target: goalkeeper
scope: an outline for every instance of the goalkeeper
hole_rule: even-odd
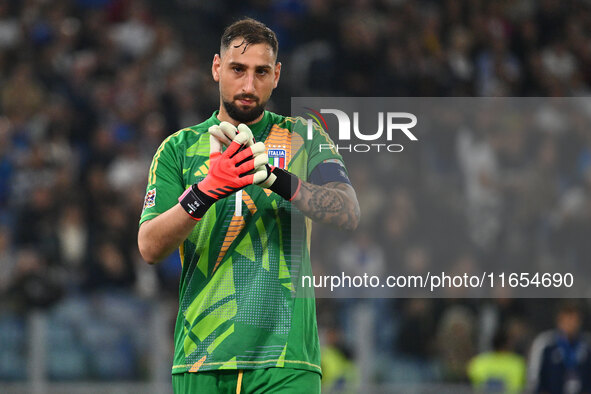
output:
[[[280,78],[281,63],[277,62],[278,45],[275,34],[263,24],[251,19],[243,19],[227,27],[222,36],[220,52],[213,57],[212,74],[220,89],[220,106],[206,122],[180,130],[165,139],[155,153],[150,170],[138,236],[140,254],[149,263],[157,263],[179,247],[182,266],[179,293],[179,308],[174,335],[173,386],[175,393],[265,392],[306,393],[320,392],[320,354],[314,298],[295,296],[298,275],[311,275],[309,251],[310,219],[353,231],[359,223],[359,206],[340,155],[336,151],[319,150],[320,143],[333,145],[323,129],[317,129],[312,140],[308,140],[305,120],[266,112],[265,107]]]

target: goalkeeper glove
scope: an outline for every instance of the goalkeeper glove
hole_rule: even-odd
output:
[[[195,221],[201,219],[208,209],[218,200],[226,197],[248,185],[262,181],[268,176],[264,165],[268,160],[264,145],[261,143],[246,147],[247,142],[252,138],[252,133],[245,132],[236,136],[225,151],[221,152],[221,144],[214,136],[210,134],[210,161],[208,174],[202,181],[189,187],[179,198],[180,204]]]
[[[254,138],[250,129],[245,124],[240,124],[237,128],[229,122],[223,121],[218,125],[214,125],[210,127],[208,131],[210,135],[214,136],[223,146],[229,146],[234,139],[238,133],[242,131],[250,136],[246,142],[246,146],[249,147],[254,144]]]
[[[265,164],[266,176],[262,181],[254,183],[264,188],[268,188],[290,202],[299,192],[301,181],[298,177],[283,169]],[[252,136],[252,133],[247,125],[243,124],[239,124],[238,128],[227,122],[221,122],[219,126],[212,126],[209,130],[210,135],[216,138],[218,142],[227,145],[236,135],[245,134]],[[249,138],[246,143],[247,146],[254,144],[254,138]]]

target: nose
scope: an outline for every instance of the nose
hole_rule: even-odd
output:
[[[242,89],[244,94],[245,93],[250,94],[254,94],[255,90],[254,84],[254,80],[255,78],[254,73],[246,73],[244,80]]]

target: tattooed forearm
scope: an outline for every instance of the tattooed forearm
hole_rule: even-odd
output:
[[[358,225],[360,216],[360,212],[358,203],[354,189],[349,185],[345,183],[333,182],[320,186],[305,182],[302,182],[300,191],[293,201],[297,208],[307,216],[314,220],[329,224],[333,224],[345,230],[354,230]]]

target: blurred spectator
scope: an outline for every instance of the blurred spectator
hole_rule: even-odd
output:
[[[98,242],[93,248],[91,255],[91,259],[89,263],[88,272],[85,288],[88,290],[110,290],[131,288],[135,282],[135,275],[132,264],[128,257],[124,255],[116,243],[107,239],[105,239]]]
[[[7,204],[11,190],[11,183],[14,170],[14,161],[11,156],[12,150],[12,137],[10,121],[5,117],[0,117],[0,216],[2,216],[3,207]]]
[[[494,115],[487,111],[480,111],[475,114],[476,119],[472,129],[465,129],[458,135],[457,144],[458,159],[464,178],[465,192],[467,204],[466,211],[466,216],[468,220],[468,231],[474,244],[485,250],[489,250],[495,243],[501,230],[500,214],[503,202],[503,196],[500,189],[498,160],[495,148],[494,122]]]
[[[399,324],[396,345],[396,351],[405,356],[416,360],[420,362],[425,362],[431,359],[435,354],[436,347],[435,338],[437,319],[437,302],[431,299],[426,299],[418,298],[414,299],[400,300],[398,308],[394,313]]]
[[[390,267],[400,267],[405,257],[405,251],[411,249],[410,247],[417,232],[418,215],[415,203],[411,196],[411,192],[405,188],[399,188],[391,193],[389,197],[386,194],[386,199],[381,206],[386,209],[386,212],[381,211],[381,217],[376,217],[376,222],[380,224],[382,230],[379,234],[380,244],[384,246]],[[362,196],[366,193],[362,191]],[[389,201],[387,205],[385,201]]]
[[[552,218],[553,220],[553,226],[550,239],[550,244],[552,248],[553,256],[556,260],[561,261],[563,265],[573,268],[578,267],[587,271],[585,266],[579,266],[581,260],[588,257],[591,250],[591,246],[585,236],[591,228],[591,167],[586,170],[584,183],[569,189],[563,193],[559,202],[558,207]]]
[[[2,50],[11,49],[17,46],[21,38],[21,27],[18,19],[13,14],[11,8],[11,4],[9,0],[2,0],[0,3],[0,47]]]
[[[348,14],[340,20],[339,31],[340,35],[337,43],[337,57],[336,62],[340,66],[337,74],[339,91],[345,94],[355,96],[367,96],[372,94],[373,85],[370,78],[378,64],[380,20],[373,9],[368,9],[361,12]]]
[[[526,355],[530,333],[529,320],[531,320],[527,313],[526,304],[522,299],[511,298],[506,295],[511,293],[506,289],[497,289],[495,293],[497,297],[482,302],[479,309],[479,339],[478,348],[480,352],[490,351],[493,347],[493,337],[503,328],[509,338],[512,350],[522,355]]]
[[[144,187],[145,180],[144,177],[145,170],[149,165],[149,161],[142,160],[136,147],[132,144],[126,144],[120,148],[120,154],[112,161],[107,170],[107,179],[111,187],[116,191],[123,192],[127,189],[136,186]]]
[[[364,220],[368,223],[375,223],[382,212],[385,198],[382,188],[377,185],[372,178],[368,166],[363,162],[356,163],[350,170],[350,177],[355,185],[359,185],[359,191],[357,195],[360,205],[360,209],[364,215]]]
[[[471,359],[468,366],[467,372],[471,382],[477,392],[482,393],[520,393],[524,389],[526,381],[526,366],[525,359],[514,352],[509,341],[509,337],[504,329],[500,329],[495,335],[493,339],[493,350],[478,355]]]
[[[18,222],[15,231],[15,243],[20,247],[26,247],[33,244],[37,250],[53,260],[57,259],[58,255],[58,246],[57,235],[55,227],[56,213],[56,203],[53,190],[40,185],[31,191],[31,200],[25,203],[18,212]]]
[[[23,62],[16,65],[9,80],[4,85],[1,92],[1,97],[4,113],[10,118],[15,121],[20,122],[31,119],[42,107],[45,92],[42,86],[35,80],[35,76],[32,64]]]
[[[557,37],[556,37],[554,42],[542,53],[542,63],[546,71],[549,75],[558,79],[562,82],[568,82],[573,76],[576,70],[576,60],[572,54],[567,50],[565,41]]]
[[[369,276],[380,276],[384,274],[385,268],[385,259],[384,252],[380,245],[370,235],[370,231],[357,232],[352,242],[340,249],[337,258],[339,269],[347,275],[352,276],[362,276],[366,274]]]
[[[475,337],[475,326],[474,317],[472,311],[466,307],[461,305],[450,305],[443,313],[439,322],[436,335],[438,354],[438,358],[442,366],[444,377],[447,381],[462,382],[467,381],[466,368],[470,359],[476,354]]]
[[[355,286],[344,285],[335,289],[335,294],[340,297],[350,297],[343,300],[343,305],[340,311],[341,325],[345,339],[355,343],[356,352],[366,351],[381,343],[382,337],[378,329],[383,326],[388,326],[388,318],[383,312],[384,300],[364,297],[374,297],[376,289],[370,287],[364,288],[355,288]],[[383,248],[370,235],[369,231],[357,232],[351,242],[338,250],[336,271],[351,278],[376,277],[383,277],[385,272],[385,260]],[[365,312],[364,324],[368,331],[373,333],[373,338],[368,340],[362,339],[355,333],[359,328],[359,315],[357,311],[361,309]],[[358,353],[357,357],[364,357]]]
[[[470,58],[470,51],[472,44],[472,38],[470,32],[466,29],[460,26],[456,26],[451,29],[449,40],[450,44],[447,50],[447,62],[452,76],[455,93],[454,95],[461,96],[470,90],[470,84],[474,77],[474,66]]]
[[[352,359],[351,352],[347,349],[339,330],[333,327],[327,330],[325,337],[325,343],[322,347],[321,352],[321,365],[323,373],[322,380],[322,391],[326,393],[353,393],[357,392],[359,381],[358,371]]]
[[[476,69],[478,77],[478,95],[485,96],[510,96],[512,92],[516,91],[518,85],[521,72],[519,63],[516,57],[510,52],[505,38],[501,35],[498,37],[494,37],[490,46],[479,55],[476,64]]]
[[[18,310],[29,310],[35,308],[46,308],[52,305],[61,298],[63,291],[62,285],[58,279],[55,270],[51,268],[45,258],[37,252],[32,249],[20,249],[16,257],[16,264],[13,281],[8,291],[9,297],[15,304]]]
[[[134,57],[139,57],[146,54],[150,49],[155,39],[155,32],[149,23],[150,17],[146,4],[141,0],[128,1],[127,14],[124,20],[114,25],[111,30],[111,37],[115,43],[124,54]]]
[[[69,284],[75,286],[79,287],[84,276],[83,269],[83,265],[87,257],[87,252],[90,245],[89,240],[88,227],[83,208],[78,204],[72,203],[63,207],[60,213],[57,231],[57,236],[59,244],[59,253],[62,263],[67,274]]]
[[[531,387],[534,393],[564,394],[585,393],[591,391],[591,339],[588,334],[582,332],[583,315],[580,306],[574,301],[564,301],[559,306],[556,316],[556,329],[539,334],[533,342],[529,359],[529,375]]]
[[[4,294],[12,283],[15,272],[16,260],[13,249],[10,229],[6,226],[0,225],[0,294]]]

